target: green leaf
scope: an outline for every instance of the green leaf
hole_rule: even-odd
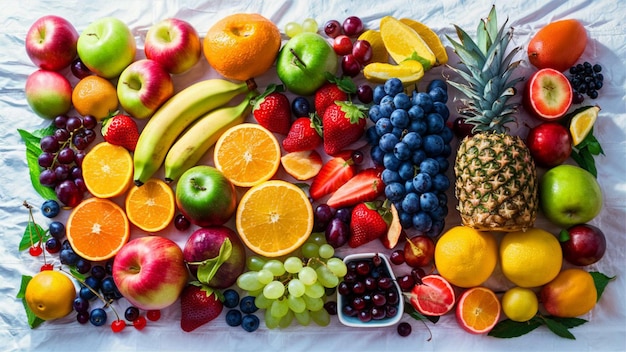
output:
[[[31,245],[41,242],[43,244],[50,236],[48,232],[44,230],[41,226],[31,221],[29,221],[25,229],[21,240],[19,244],[18,250],[21,251],[25,250],[31,247]]]
[[[614,280],[617,276],[610,277],[602,273],[598,272],[590,272],[591,276],[592,275],[597,292],[597,300],[599,300],[609,282]]]
[[[31,311],[26,302],[25,298],[25,294],[26,288],[32,277],[26,275],[22,275],[20,289],[16,297],[22,300],[23,305],[25,310],[30,328],[33,329],[37,327],[45,321],[38,317]]]
[[[25,296],[25,291],[28,284],[32,278],[32,276],[24,275],[22,275],[21,280],[20,288],[18,293],[16,296],[16,298],[24,298]]]
[[[564,318],[560,317],[550,316],[551,319],[558,322],[568,328],[573,328],[584,324],[588,321],[587,320],[579,318]]]
[[[543,324],[539,319],[535,317],[530,320],[526,322],[519,322],[513,321],[509,319],[503,320],[496,324],[492,330],[487,334],[490,336],[500,338],[509,338],[518,337],[526,334],[534,330]]]
[[[431,62],[427,59],[417,54],[417,52],[413,52],[409,57],[404,60],[404,61],[409,60],[414,60],[419,62],[423,67],[424,71],[425,71],[429,70],[432,66]]]
[[[546,316],[542,317],[542,318],[545,324],[552,332],[561,337],[569,339],[575,340],[575,336],[568,330],[567,326],[566,326],[550,317],[544,317]]]
[[[440,317],[436,316],[427,316],[423,315],[419,312],[410,304],[405,304],[404,307],[404,312],[412,317],[417,320],[428,320],[434,324],[438,322]]]
[[[562,229],[559,233],[559,242],[565,242],[569,240],[571,238],[569,233],[566,229]]]
[[[232,242],[227,237],[222,244],[219,253],[217,257],[211,258],[204,261],[199,265],[197,275],[199,281],[204,284],[208,284],[215,275],[221,266],[232,254]]]
[[[31,183],[39,195],[46,200],[51,199],[57,200],[56,194],[52,188],[41,185],[39,178],[41,170],[37,160],[42,151],[39,145],[40,141],[43,136],[52,135],[54,130],[51,126],[45,129],[37,130],[32,133],[18,128],[18,132],[25,143],[26,149],[26,157]]]

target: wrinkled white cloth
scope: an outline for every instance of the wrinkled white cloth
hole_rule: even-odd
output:
[[[236,12],[257,12],[272,20],[282,29],[289,22],[314,17],[321,26],[327,20],[356,15],[362,18],[367,28],[379,28],[379,19],[385,15],[411,18],[426,24],[435,30],[448,48],[451,66],[457,63],[446,35],[456,38],[452,24],[457,24],[473,35],[479,19],[487,15],[493,2],[485,0],[387,1],[354,0],[328,1],[265,1],[233,0],[225,1],[161,0],[151,1],[115,0],[88,2],[74,0],[58,1],[4,1],[0,21],[0,181],[0,278],[0,351],[123,351],[130,350],[207,351],[285,350],[294,351],[394,351],[507,350],[626,351],[626,268],[624,235],[626,228],[626,165],[623,158],[626,153],[626,70],[626,26],[622,17],[626,12],[625,2],[607,0],[597,1],[585,0],[561,1],[513,0],[496,4],[500,23],[507,17],[516,31],[512,45],[526,46],[534,33],[550,21],[576,17],[588,30],[589,42],[581,60],[602,64],[605,83],[598,100],[585,102],[599,104],[602,109],[594,131],[606,154],[596,159],[599,180],[604,196],[603,212],[591,222],[605,231],[608,243],[606,257],[587,269],[617,277],[608,286],[595,309],[583,317],[590,322],[571,330],[577,340],[560,339],[544,326],[520,338],[506,339],[470,335],[459,328],[451,313],[435,324],[419,322],[405,315],[402,320],[412,323],[413,333],[408,337],[399,337],[395,327],[369,329],[344,327],[334,316],[329,327],[291,325],[288,329],[267,330],[263,325],[254,333],[227,326],[223,316],[191,333],[184,333],[179,326],[180,311],[178,303],[162,311],[162,319],[149,323],[143,332],[128,328],[119,334],[113,334],[109,328],[77,324],[73,315],[30,330],[21,301],[16,298],[22,274],[32,275],[38,271],[42,261],[18,250],[18,244],[28,220],[27,211],[21,206],[24,199],[38,206],[42,201],[30,184],[25,157],[25,146],[17,132],[18,128],[31,131],[47,126],[49,122],[39,118],[29,109],[24,96],[24,86],[27,76],[36,70],[24,51],[24,40],[28,28],[39,17],[49,14],[59,15],[71,21],[79,32],[96,19],[107,16],[117,17],[129,25],[141,50],[148,27],[162,19],[173,16],[189,21],[202,36],[219,19]],[[217,76],[203,59],[191,72],[174,77],[176,91],[195,81]],[[521,122],[515,132],[524,135],[536,122],[520,111]],[[451,192],[447,228],[460,224]],[[383,250],[377,241],[355,250],[341,249],[338,254]],[[427,73],[424,82],[451,74],[447,68],[438,67]],[[260,87],[278,81],[273,70],[256,80]],[[168,236],[183,245],[186,237],[170,227]],[[525,61],[518,73],[527,77],[535,70]],[[536,224],[556,234],[557,230],[541,217]],[[448,105],[452,111],[459,105],[452,88]],[[35,211],[36,221],[44,226],[51,221]],[[504,283],[496,277],[486,284],[497,287]],[[117,309],[122,313],[127,304],[122,302]],[[140,49],[136,57],[144,57]],[[135,231],[132,236],[144,235]]]

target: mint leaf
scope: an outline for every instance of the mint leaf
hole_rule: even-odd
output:
[[[199,265],[197,273],[198,280],[200,283],[207,284],[209,283],[221,266],[232,254],[232,243],[227,237],[222,244],[219,253],[217,257],[212,258],[205,260]]]
[[[57,200],[56,194],[52,188],[41,185],[39,178],[41,171],[41,169],[38,163],[38,158],[42,151],[39,144],[42,137],[53,134],[54,130],[51,126],[45,129],[37,130],[32,133],[18,128],[18,132],[25,143],[26,149],[26,157],[31,183],[39,195],[46,200],[51,199]]]
[[[612,281],[616,278],[615,276],[611,277],[599,272],[590,272],[591,276],[592,275],[597,292],[597,300],[599,301],[600,298],[609,282]]]
[[[29,221],[25,229],[21,240],[19,244],[18,250],[21,251],[25,250],[31,247],[31,246],[40,242],[43,244],[50,237],[47,230],[46,231],[39,225],[31,221]]]
[[[500,338],[509,338],[518,337],[526,334],[534,330],[543,324],[539,319],[535,317],[530,320],[526,322],[518,322],[508,319],[503,320],[496,324],[492,330],[487,334],[490,336]]]

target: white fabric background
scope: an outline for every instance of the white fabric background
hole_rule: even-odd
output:
[[[589,268],[618,278],[609,284],[600,302],[592,312],[583,317],[590,322],[571,331],[578,339],[571,341],[557,337],[543,327],[521,338],[501,339],[467,334],[458,327],[451,314],[435,325],[428,323],[432,338],[424,325],[407,316],[402,320],[411,322],[414,333],[403,339],[393,328],[361,329],[343,327],[334,316],[329,328],[293,326],[285,330],[268,330],[263,326],[254,333],[228,327],[222,317],[192,333],[183,333],[179,326],[180,311],[177,304],[163,311],[162,320],[150,323],[141,333],[131,328],[114,335],[109,328],[77,324],[73,316],[47,323],[34,330],[29,329],[21,302],[15,298],[22,274],[35,274],[42,260],[16,250],[28,218],[22,200],[40,205],[41,200],[30,184],[25,159],[25,148],[15,129],[36,130],[49,124],[30,111],[24,97],[23,89],[27,76],[36,69],[25,54],[24,41],[27,30],[36,19],[47,14],[61,15],[71,21],[79,32],[94,20],[106,16],[114,16],[126,22],[135,34],[139,47],[143,49],[143,38],[150,25],[165,17],[178,17],[189,21],[202,36],[215,21],[235,12],[258,12],[275,22],[282,30],[287,22],[313,17],[322,25],[328,19],[342,20],[349,15],[360,15],[368,28],[378,28],[381,16],[409,17],[430,25],[443,39],[451,56],[450,45],[443,34],[456,37],[452,25],[457,24],[473,34],[479,19],[487,15],[493,2],[485,0],[401,1],[268,1],[232,0],[226,1],[160,0],[156,1],[114,0],[91,2],[73,0],[59,1],[4,1],[0,21],[0,219],[0,351],[40,350],[76,351],[171,350],[312,350],[377,351],[520,350],[615,351],[626,350],[626,284],[624,233],[626,229],[626,166],[624,162],[626,126],[625,100],[626,78],[624,59],[626,55],[626,26],[623,21],[626,5],[619,1],[593,1],[589,0],[561,1],[513,0],[497,4],[500,21],[509,16],[509,25],[515,27],[514,45],[526,45],[533,33],[550,21],[567,18],[577,18],[586,26],[590,40],[581,60],[601,63],[604,67],[605,85],[597,102],[602,109],[594,132],[607,154],[597,159],[599,179],[605,198],[602,212],[592,223],[603,229],[609,242],[606,257]],[[176,91],[197,80],[217,76],[202,58],[201,63],[188,73],[174,77]],[[536,122],[526,117],[522,111],[519,133],[524,134]],[[260,87],[278,81],[271,71],[256,80]],[[447,227],[459,224],[452,197]],[[425,82],[450,71],[437,67],[426,75]],[[518,72],[526,77],[534,70],[526,63]],[[186,238],[172,230],[170,236],[181,245]],[[376,242],[357,251],[381,250]],[[536,225],[557,232],[543,218]],[[50,221],[36,212],[36,220],[44,226]],[[452,92],[448,107],[453,110],[457,103]],[[487,284],[497,287],[503,283],[496,277]],[[453,55],[449,63],[457,64]]]

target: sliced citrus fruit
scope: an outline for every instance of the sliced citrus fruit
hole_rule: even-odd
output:
[[[86,154],[82,164],[82,173],[83,179],[87,188],[92,195],[101,198],[110,198],[118,196],[125,192],[132,183],[133,169],[133,160],[129,151],[123,147],[114,145],[107,142],[101,142],[95,146]]]
[[[242,197],[238,206],[236,214],[236,227],[243,242],[255,253],[268,257],[276,257],[290,253],[300,247],[308,238],[313,227],[313,212],[311,203],[303,190],[291,183],[281,180],[269,180],[249,189]]]
[[[415,285],[411,292],[410,299],[410,303],[416,310],[422,314],[430,316],[441,316],[451,311],[455,303],[455,293],[450,283],[440,275],[425,275],[421,280],[421,284]]]
[[[157,232],[167,227],[174,217],[175,209],[175,200],[173,190],[163,180],[151,178],[141,186],[132,186],[126,197],[125,204],[126,211],[129,221],[144,231],[152,233]]]
[[[269,130],[259,125],[250,123],[244,123],[230,128],[223,133],[216,143],[214,151],[214,159],[215,167],[219,170],[236,186],[249,187],[259,184],[272,178],[279,167],[281,154],[279,142]]]
[[[82,201],[79,205],[74,208],[67,221],[66,228],[67,238],[72,248],[80,257],[92,261],[102,261],[112,258],[122,247],[129,240],[130,232],[130,228],[128,219],[123,209],[111,200],[94,197]]]
[[[469,289],[460,296],[455,313],[457,321],[462,328],[467,331],[474,334],[481,334],[489,332],[495,326],[498,321],[500,316],[501,306],[500,301],[493,291],[485,287],[478,286]]]
[[[439,37],[431,28],[424,24],[420,22],[407,18],[401,18],[400,21],[415,30],[426,43],[436,57],[436,61],[435,65],[445,65],[448,61],[448,56],[445,48]]]
[[[286,172],[298,180],[307,180],[312,178],[318,174],[322,167],[323,163],[321,156],[317,151],[313,150],[309,151],[301,151],[289,153],[281,157],[281,163]]]
[[[573,146],[580,144],[590,132],[594,125],[601,107],[597,106],[592,106],[576,114],[572,119],[569,127],[572,138]]]
[[[380,26],[380,30],[383,41],[388,52],[397,64],[405,60],[410,59],[419,61],[423,65],[425,70],[429,70],[436,62],[436,57],[428,45],[415,30],[406,24],[391,16],[386,16],[381,19]]]
[[[386,63],[371,63],[366,65],[363,70],[363,73],[366,79],[372,82],[378,83],[382,83],[391,78],[396,78],[400,79],[404,86],[416,83],[424,76],[424,68],[421,63],[415,60],[406,60],[397,65]]]
[[[378,62],[384,63],[388,63],[389,59],[389,55],[383,41],[380,32],[381,31],[370,29],[363,32],[358,38],[358,40],[365,40],[369,42],[372,49],[372,57],[370,61],[371,63]]]

